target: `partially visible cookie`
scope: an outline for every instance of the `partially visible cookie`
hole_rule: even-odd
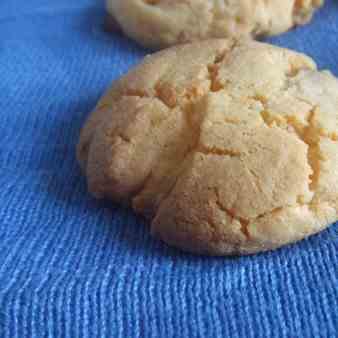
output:
[[[247,36],[275,35],[286,31],[294,26],[307,23],[311,18],[315,10],[323,4],[324,0],[232,0],[228,1],[220,0],[106,0],[109,15],[116,20],[126,34],[145,46],[153,48],[162,48],[180,43],[213,38],[223,38]]]
[[[145,58],[144,62],[117,81],[101,100],[83,128],[78,147],[78,158],[88,181],[89,189],[96,197],[107,197],[117,202],[129,205],[149,219],[152,233],[166,242],[189,251],[214,255],[247,254],[273,249],[302,239],[320,231],[338,219],[338,80],[328,72],[317,71],[315,63],[308,57],[292,51],[253,41],[210,40],[171,48]]]

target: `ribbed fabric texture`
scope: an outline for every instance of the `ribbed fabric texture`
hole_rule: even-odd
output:
[[[101,30],[104,13],[102,2],[93,0],[1,0],[0,5],[0,321],[0,338],[83,337],[286,337],[338,337],[338,253],[337,226],[333,225],[329,230],[300,243],[274,252],[244,258],[217,258],[197,257],[179,252],[151,238],[147,224],[132,213],[108,202],[96,201],[89,196],[74,155],[80,127],[102,93],[112,80],[124,73],[147,53],[119,34],[108,35]],[[269,41],[310,54],[322,68],[328,68],[338,76],[338,2],[331,0],[309,25]]]

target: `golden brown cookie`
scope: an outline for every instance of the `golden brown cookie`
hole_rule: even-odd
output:
[[[99,102],[83,129],[78,147],[78,159],[87,177],[90,191],[97,197],[108,197],[115,201],[129,205],[149,219],[152,233],[166,242],[192,252],[216,255],[248,254],[276,248],[297,241],[322,230],[337,219],[338,199],[338,80],[327,71],[318,71],[315,64],[309,57],[292,51],[253,41],[211,40],[171,48],[145,58],[144,62],[117,81]]]
[[[315,10],[323,4],[324,0],[107,0],[107,8],[109,15],[115,19],[126,34],[146,47],[161,48],[181,43],[212,38],[229,38],[243,36],[250,36],[275,35],[286,31],[294,26],[307,23],[311,18]]]

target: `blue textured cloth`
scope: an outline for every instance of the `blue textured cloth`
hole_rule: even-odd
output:
[[[1,0],[0,5],[0,252],[0,338],[31,337],[297,337],[338,337],[338,277],[337,226],[298,244],[265,254],[239,258],[205,258],[181,253],[151,238],[146,224],[132,213],[108,202],[97,202],[87,194],[85,180],[81,175],[74,156],[74,151],[81,125],[106,87],[145,55],[145,51],[119,34],[108,35],[102,31],[103,3],[93,0]],[[309,25],[269,41],[307,53],[323,67],[338,75],[338,2],[330,0]]]

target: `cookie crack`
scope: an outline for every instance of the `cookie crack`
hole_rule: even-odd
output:
[[[159,202],[152,218],[153,220],[156,219],[163,203],[168,199],[176,187],[184,169],[188,158],[191,154],[192,152],[190,149],[185,155],[183,160],[182,161],[181,167],[178,172],[171,186],[163,195]]]
[[[165,195],[164,195],[159,204],[155,216],[155,218],[161,205],[171,194],[175,188],[186,163],[187,158],[192,154],[198,152],[206,154],[211,154],[225,156],[239,157],[241,154],[229,150],[213,148],[206,148],[200,145],[201,121],[203,118],[203,112],[196,112],[195,107],[200,100],[201,100],[213,90],[221,90],[223,86],[217,88],[217,78],[219,65],[225,58],[227,53],[231,51],[236,45],[236,40],[233,40],[230,48],[227,48],[216,54],[212,64],[207,65],[210,83],[210,91],[202,95],[185,95],[185,97],[189,102],[181,107],[188,126],[193,130],[194,140],[191,146],[184,156],[182,161],[181,168],[172,186]],[[172,109],[177,106],[177,100],[176,93],[173,91],[166,92],[166,97],[164,97],[163,88],[159,81],[154,87],[156,97],[160,99],[168,108]]]
[[[317,107],[314,107],[309,113],[307,119],[307,126],[304,125],[293,116],[272,116],[263,100],[259,100],[264,105],[264,109],[261,113],[262,121],[269,127],[276,127],[297,136],[299,140],[306,144],[308,148],[307,155],[307,160],[312,172],[310,176],[309,190],[314,193],[311,201],[306,204],[312,205],[315,199],[316,193],[318,186],[320,174],[321,161],[324,159],[320,151],[320,138],[322,134],[316,125],[315,120]],[[282,124],[286,125],[288,128],[283,128]]]
[[[218,76],[220,67],[220,64],[224,61],[226,56],[233,51],[238,44],[237,40],[233,39],[229,48],[223,50],[216,54],[214,59],[212,63],[207,65],[208,77],[210,81],[210,92],[217,92],[225,88],[223,84],[218,80]]]
[[[116,136],[121,139],[123,142],[127,143],[131,143],[131,139],[130,138],[126,136],[121,133],[118,135]]]
[[[250,167],[246,165],[244,161],[243,162],[243,163],[246,169],[250,174],[253,178],[253,183],[259,191],[260,193],[264,194],[264,192],[260,182],[260,178]]]
[[[219,64],[222,60],[219,62],[218,63],[216,57],[214,62],[213,63],[208,65],[207,67],[209,76],[210,84],[210,92],[217,92],[223,89],[224,89],[224,87],[218,79],[219,69]],[[224,54],[224,56],[223,59],[225,56]]]
[[[160,0],[143,0],[144,3],[148,5],[155,6],[153,5],[158,5],[160,2]]]
[[[218,188],[214,188],[216,199],[216,204],[218,208],[228,216],[231,220],[231,222],[235,220],[240,224],[240,231],[245,237],[248,242],[251,238],[250,227],[255,222],[260,220],[268,216],[272,216],[278,214],[287,208],[296,208],[300,206],[307,205],[305,204],[288,205],[280,206],[276,207],[270,210],[260,214],[253,218],[247,218],[241,217],[237,214],[235,210],[225,207],[221,201]],[[296,199],[299,200],[299,198]]]
[[[205,155],[213,155],[229,157],[240,157],[241,155],[241,153],[239,152],[227,149],[224,149],[213,146],[214,147],[209,147],[200,144],[197,148],[196,151]]]
[[[308,160],[309,164],[313,171],[313,173],[310,177],[311,181],[310,186],[310,191],[316,192],[319,182],[321,165],[321,161],[324,159],[320,151],[320,133],[315,123],[316,107],[311,112],[307,120],[309,125],[304,131],[303,138],[298,131],[298,133],[302,140],[309,146],[308,155]],[[293,128],[297,131],[296,127]]]
[[[232,221],[235,220],[239,222],[241,227],[240,228],[241,233],[242,233],[247,240],[250,240],[250,235],[249,228],[250,220],[248,219],[243,218],[235,214],[237,213],[232,209],[229,209],[224,206],[221,201],[221,199],[219,195],[219,190],[215,187],[214,190],[216,197],[216,204],[220,210],[224,212]]]
[[[188,106],[182,107],[182,109],[187,126],[193,130],[192,137],[193,135],[193,139],[190,146],[184,154],[180,162],[177,174],[171,186],[163,195],[157,206],[153,219],[155,219],[158,213],[161,206],[169,197],[175,188],[183,172],[186,167],[188,159],[195,153],[199,143],[200,139],[200,125],[202,124],[196,122],[192,117],[195,112],[192,111],[192,107],[193,103]],[[146,188],[146,186],[143,187]]]
[[[299,206],[297,205],[285,205],[287,206],[277,207],[267,212],[261,214],[256,217],[253,221],[256,221],[265,217],[273,215],[279,213],[284,209],[290,207],[295,208]]]
[[[168,102],[161,91],[161,87],[160,86],[158,82],[153,88],[154,94],[155,95],[151,95],[144,90],[134,89],[127,89],[122,95],[122,97],[134,97],[142,99],[143,98],[156,99],[158,100],[170,110],[176,108],[177,104],[176,96],[175,95],[175,99]]]
[[[143,98],[148,97],[146,98],[152,97],[145,92],[147,91],[136,89],[127,89],[125,93],[122,95],[125,97],[134,97]]]
[[[146,189],[148,182],[152,179],[153,175],[152,170],[150,170],[150,171],[142,183],[138,188],[138,189],[133,192],[133,196],[131,197],[131,201],[132,201]]]
[[[314,193],[312,200],[307,204],[312,205],[315,198],[320,176],[320,164],[323,159],[321,154],[319,145],[321,133],[315,122],[316,106],[313,107],[310,111],[307,118],[307,125],[305,126],[296,119],[296,117],[291,115],[287,116],[272,116],[267,107],[267,98],[263,96],[257,95],[252,98],[262,104],[264,108],[260,113],[263,121],[266,126],[270,128],[273,127],[277,127],[290,133],[297,136],[299,140],[306,144],[308,148],[307,157],[308,163],[312,171],[310,177],[309,190]],[[281,127],[282,123],[286,124],[289,128],[286,129]]]

